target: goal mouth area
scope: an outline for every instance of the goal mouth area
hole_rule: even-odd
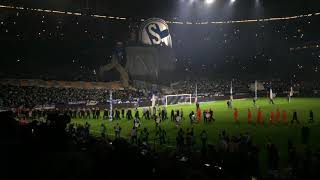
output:
[[[192,104],[192,94],[177,94],[175,95],[168,95],[164,96],[165,98],[165,106],[171,105],[182,104]]]

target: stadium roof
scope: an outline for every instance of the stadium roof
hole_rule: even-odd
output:
[[[77,1],[73,0],[52,0],[40,1],[36,0],[22,1],[13,1],[11,0],[2,2],[3,5],[9,5],[33,8],[41,8],[54,9],[64,11],[76,11],[80,10],[105,15],[132,17],[144,18],[153,17],[158,17],[166,19],[175,17],[189,20],[190,19],[205,19],[209,18],[218,21],[234,19],[242,19],[263,18],[289,16],[300,14],[306,14],[318,12],[320,9],[320,0],[235,0],[216,0],[209,4],[204,0],[163,0],[159,1],[151,0],[140,0],[136,1],[120,0],[81,0]]]

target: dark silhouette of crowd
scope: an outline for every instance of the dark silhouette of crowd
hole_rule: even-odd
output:
[[[221,179],[245,179],[253,177],[261,179],[299,179],[303,177],[311,177],[317,174],[317,168],[320,162],[320,153],[308,146],[310,127],[305,126],[301,127],[302,142],[305,146],[302,154],[298,155],[297,150],[298,143],[289,136],[288,141],[288,161],[285,169],[281,169],[279,163],[282,156],[270,137],[266,137],[265,147],[259,146],[255,144],[252,136],[248,133],[230,134],[225,130],[221,130],[216,142],[209,141],[206,130],[196,133],[194,128],[177,128],[176,147],[171,146],[165,129],[160,126],[155,126],[156,130],[155,135],[150,135],[149,129],[133,125],[129,139],[122,139],[121,127],[118,122],[114,127],[115,137],[112,132],[107,132],[105,124],[101,123],[101,137],[95,137],[91,136],[89,123],[81,124],[70,123],[71,117],[65,112],[57,110],[47,110],[45,119],[25,122],[17,120],[13,112],[1,112],[1,142],[7,155],[5,160],[6,166],[1,176],[8,177],[17,177],[69,178],[73,179],[99,177],[102,172],[109,171],[102,177],[107,178],[119,178],[136,177],[141,179],[153,178],[157,179],[168,178],[192,179],[196,177],[202,179],[216,178]],[[262,172],[261,161],[261,152],[265,148],[267,173]],[[14,173],[17,169],[20,173]]]

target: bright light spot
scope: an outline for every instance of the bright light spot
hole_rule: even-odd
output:
[[[207,4],[211,4],[215,2],[215,0],[205,0],[206,5]]]
[[[232,4],[237,0],[230,0],[230,3]]]
[[[17,62],[20,62],[20,59],[17,59]]]
[[[260,7],[260,0],[255,0],[255,7]]]

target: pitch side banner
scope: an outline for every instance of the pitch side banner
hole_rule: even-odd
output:
[[[86,104],[86,106],[94,106],[98,104],[100,102],[96,101],[88,101]]]
[[[86,101],[75,101],[71,102],[68,102],[68,105],[77,105],[86,104]]]
[[[39,110],[51,110],[56,108],[56,106],[54,105],[38,105],[40,106],[36,106],[32,109]]]

